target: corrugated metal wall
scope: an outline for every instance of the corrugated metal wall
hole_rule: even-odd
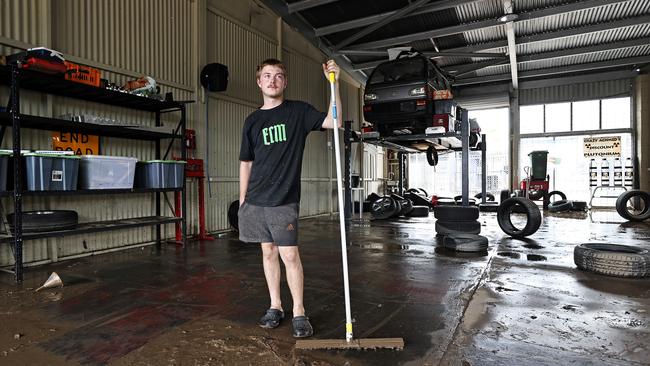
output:
[[[575,101],[595,99],[611,97],[631,95],[633,86],[633,80],[629,79],[621,79],[617,80],[611,80],[587,83],[583,83],[555,86],[533,89],[520,89],[519,96],[520,105],[541,104],[568,101]]]
[[[46,46],[59,50],[70,60],[102,69],[102,77],[121,85],[127,80],[145,74],[155,78],[164,92],[172,92],[177,100],[194,99],[193,69],[187,65],[193,65],[191,21],[196,8],[194,1],[155,0],[87,2],[82,0],[36,1],[2,0],[0,4],[0,54],[11,54],[27,47]],[[23,209],[72,209],[78,212],[80,221],[96,221],[154,215],[155,200],[152,194],[108,195],[51,197],[25,197]],[[150,242],[153,237],[153,227],[94,234],[82,235],[25,242],[24,262],[39,262],[121,247],[132,244]],[[21,92],[21,112],[45,116],[58,116],[65,113],[81,113],[94,114],[146,125],[154,125],[154,114],[31,92]],[[132,156],[142,159],[154,158],[154,142],[102,137],[100,141],[101,155]],[[51,132],[24,130],[22,134],[22,147],[32,149],[51,149]],[[10,264],[13,260],[9,245],[0,247],[0,265]],[[166,126],[175,126],[181,115],[173,114],[162,120]],[[196,222],[195,205],[188,205],[188,223]],[[195,113],[192,107],[188,112],[188,127],[192,127]],[[3,208],[10,212],[12,203],[11,199],[2,199]],[[173,226],[166,224],[164,234],[169,237],[173,235]],[[3,142],[3,147],[11,147],[9,130]],[[0,99],[7,101],[7,88],[1,87]],[[196,194],[196,188],[188,184],[188,192]],[[163,201],[163,214],[171,214]],[[196,225],[190,224],[189,230],[196,233]]]
[[[230,202],[238,198],[239,148],[243,123],[246,116],[261,104],[261,97],[255,82],[255,66],[264,58],[277,56],[278,39],[268,33],[268,25],[275,23],[276,15],[260,11],[259,5],[195,0],[115,0],[95,1],[73,0],[0,0],[0,54],[11,54],[30,47],[45,46],[61,51],[69,60],[101,69],[103,78],[120,85],[128,80],[145,74],[155,78],[164,92],[173,92],[175,100],[197,100],[188,109],[188,127],[197,130],[197,158],[205,158],[206,137],[209,141],[209,165],[211,196],[206,192],[207,229],[211,231],[228,230],[227,209]],[[153,194],[52,197],[25,197],[24,209],[72,209],[78,211],[81,222],[153,215],[155,204]],[[137,229],[25,242],[25,263],[48,261],[126,246],[130,244],[151,242],[154,228]],[[326,133],[314,133],[309,137],[303,165],[302,216],[309,216],[330,212],[330,179],[333,163]],[[289,69],[289,87],[286,97],[308,101],[323,111],[327,108],[328,88],[313,49],[284,45],[282,56]],[[25,91],[21,95],[21,112],[44,116],[56,116],[66,113],[89,113],[150,125],[154,123],[153,114]],[[205,63],[219,62],[230,66],[229,91],[208,96],[208,128],[205,127],[206,98],[196,82],[198,71]],[[151,159],[154,155],[154,144],[150,142],[101,137],[101,154]],[[359,116],[359,91],[357,86],[341,83],[345,119],[357,121]],[[188,180],[188,228],[190,234],[198,232],[197,185]],[[23,133],[23,147],[45,149],[51,146],[51,133],[26,129]],[[10,246],[0,246],[0,267],[13,261]],[[229,9],[236,4],[237,12],[250,8],[252,22],[242,16],[227,15],[221,10]],[[165,126],[174,126],[179,116],[174,114],[163,119]],[[7,101],[7,87],[0,87],[0,101]],[[12,200],[2,199],[3,209],[11,211]],[[173,225],[166,225],[165,236],[173,237]],[[163,214],[171,214],[166,201],[162,201]],[[11,147],[10,138],[5,138],[2,147]],[[264,29],[255,27],[264,23]]]

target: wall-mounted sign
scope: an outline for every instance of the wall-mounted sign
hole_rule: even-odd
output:
[[[52,142],[53,150],[62,151],[73,151],[77,155],[99,155],[99,137],[97,136],[80,133],[75,133],[53,132],[52,135]]]
[[[584,138],[584,157],[588,158],[595,157],[620,157],[621,153],[621,136],[601,136],[603,137]]]

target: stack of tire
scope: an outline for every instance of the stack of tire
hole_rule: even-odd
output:
[[[549,201],[553,196],[558,195],[560,198],[560,200],[551,202],[548,206],[549,211],[554,212],[580,211],[585,211],[587,208],[587,202],[583,201],[568,200],[563,192],[559,191],[552,191],[547,194],[547,200]]]
[[[624,192],[617,198],[616,205],[616,209],[619,215],[627,220],[639,222],[650,219],[650,193],[640,190],[630,190],[625,192]]]
[[[479,216],[479,208],[475,206],[437,205],[434,209],[434,216],[436,217],[435,228],[437,235],[443,237],[443,243],[445,248],[456,251],[469,252],[483,252],[487,250],[488,246],[488,241],[485,237],[478,235],[481,230],[480,222],[477,220]]]
[[[401,216],[412,217],[427,217],[429,213],[429,206],[424,206],[414,205],[412,201],[398,195],[394,194],[393,195],[380,197],[376,199],[371,203],[370,212],[374,219],[379,220],[384,220],[394,218]]]

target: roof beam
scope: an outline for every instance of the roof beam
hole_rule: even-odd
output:
[[[367,76],[365,73],[359,71],[355,72],[352,67],[351,63],[348,58],[343,55],[336,55],[326,46],[321,42],[319,38],[315,36],[313,28],[301,17],[296,14],[292,14],[288,13],[287,4],[282,0],[261,0],[263,4],[274,11],[290,26],[294,28],[300,33],[314,46],[321,50],[327,57],[332,58],[340,65],[342,69],[347,70],[352,77],[361,84],[365,84]]]
[[[518,70],[516,42],[515,38],[514,27],[513,21],[509,21],[505,24],[508,46],[508,51],[513,89],[518,89]],[[507,15],[509,14],[513,14],[513,8],[511,0],[503,0],[504,13]]]
[[[423,39],[434,38],[462,33],[473,30],[504,25],[496,19],[487,19],[476,22],[421,32],[403,35],[374,41],[353,45],[352,49],[364,49],[383,48],[407,43]],[[628,2],[632,0],[588,0],[574,3],[556,6],[520,14],[518,14],[518,21],[525,21],[542,18],[554,15],[588,9],[600,6],[609,5],[622,2]],[[573,29],[571,34],[575,34],[575,29]]]
[[[322,36],[347,30],[358,28],[379,22],[388,17],[393,15],[398,11],[390,11],[384,13],[335,24],[314,29],[317,36]],[[419,9],[418,13],[412,15],[416,15],[443,10],[450,8],[454,8],[464,4],[485,0],[444,0],[442,1],[436,1]]]
[[[641,64],[650,62],[650,55],[641,56],[619,59],[597,62],[578,64],[562,67],[549,68],[529,71],[524,71],[519,73],[519,79],[527,78],[540,77],[568,73],[610,68]],[[505,81],[510,80],[511,74],[499,74],[489,76],[460,79],[456,79],[454,85],[458,86],[462,85],[477,84],[500,81]]]
[[[288,4],[287,5],[287,9],[289,14],[290,14],[322,5],[334,2],[339,0],[304,0]]]
[[[430,0],[419,0],[406,6],[398,11],[376,23],[354,34],[340,42],[334,47],[334,51],[337,51],[344,47],[361,38],[367,35],[389,23],[396,19],[397,19],[413,12],[427,3]]]
[[[433,59],[437,58],[448,57],[460,57],[483,58],[494,58],[503,59],[508,57],[507,55],[499,53],[487,53],[483,54],[469,53],[459,53],[437,52],[422,52],[423,55]],[[371,69],[377,66],[382,63],[388,61],[385,59],[381,59],[383,60],[372,61],[364,63],[354,64],[352,65],[354,70],[360,70]],[[384,51],[384,55],[386,54]]]
[[[487,67],[496,66],[505,64],[509,62],[509,60],[501,59],[503,60],[492,60],[474,63],[469,64],[457,65],[453,65],[448,67],[442,68],[446,71],[453,74],[454,77],[458,77]]]

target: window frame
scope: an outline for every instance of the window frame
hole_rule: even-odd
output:
[[[570,105],[569,111],[570,115],[570,131],[558,132],[547,132],[547,125],[546,121],[547,117],[546,108],[547,104],[557,104],[555,103],[533,104],[525,106],[542,106],[543,132],[537,133],[524,133],[520,134],[520,139],[528,138],[549,137],[557,137],[579,135],[591,135],[623,133],[634,133],[634,129],[633,125],[634,117],[632,113],[632,108],[633,96],[627,95],[629,96],[619,96],[608,98],[592,99],[572,101],[568,102]],[[630,105],[629,127],[609,129],[602,129],[603,117],[603,100],[612,99],[619,99],[622,98],[628,98]],[[574,130],[573,116],[574,110],[573,105],[575,102],[596,101],[596,99],[599,103],[599,113],[598,130]],[[557,102],[560,103],[568,103],[566,102]]]

